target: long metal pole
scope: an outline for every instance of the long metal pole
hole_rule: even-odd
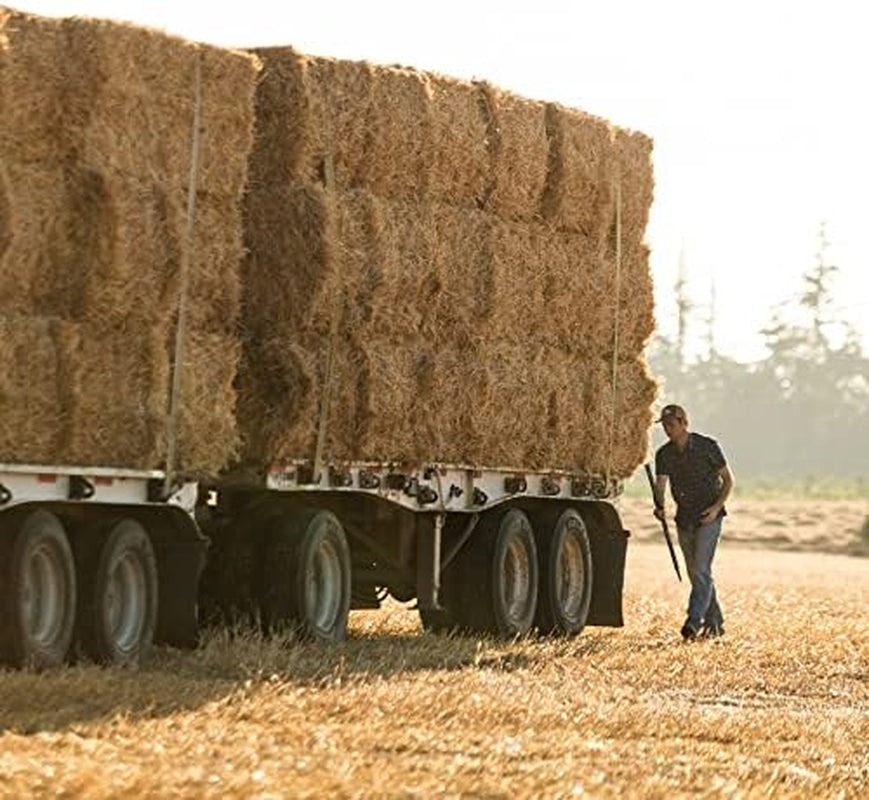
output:
[[[178,314],[174,347],[174,359],[169,412],[167,424],[167,445],[166,472],[164,490],[167,496],[171,493],[176,461],[178,420],[181,401],[184,349],[188,308],[189,275],[195,251],[195,206],[200,159],[201,143],[201,58],[197,52],[195,67],[194,89],[195,95],[191,150],[191,158],[188,187],[185,240],[180,266]]]
[[[661,521],[663,533],[668,547],[674,569],[680,582],[682,582],[682,577],[676,554],[671,539],[668,526],[666,519],[662,518]],[[644,466],[648,479],[653,497],[655,507],[663,509],[663,498],[658,498],[655,482],[650,466],[647,462]]]

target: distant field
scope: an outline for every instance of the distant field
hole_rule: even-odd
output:
[[[625,629],[589,629],[576,639],[508,643],[420,636],[416,613],[394,603],[382,612],[353,612],[351,641],[333,648],[214,634],[195,654],[161,650],[150,667],[138,673],[78,667],[48,674],[0,673],[0,796],[221,796],[378,795],[599,796],[673,797],[679,795],[865,797],[869,791],[869,559],[723,545],[717,571],[728,633],[723,640],[683,645],[678,637],[686,589],[675,581],[663,544],[634,538],[629,551]]]
[[[801,500],[785,497],[777,499],[753,500],[738,497],[727,504],[729,514],[723,527],[724,547],[737,543],[746,546],[812,552],[822,552],[869,556],[869,500]],[[650,499],[625,496],[618,501],[624,525],[638,540],[663,542],[660,523],[652,516]]]
[[[845,501],[849,500],[869,502],[869,475],[850,478],[840,477],[809,476],[795,477],[749,477],[737,474],[734,495],[736,499],[751,501],[760,500],[828,500]],[[624,483],[625,496],[632,498],[648,498],[650,492],[646,475],[641,469]]]

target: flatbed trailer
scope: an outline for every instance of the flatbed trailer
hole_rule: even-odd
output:
[[[620,490],[619,482],[564,472],[433,464],[414,468],[388,463],[314,464],[302,461],[277,465],[259,478],[237,474],[207,482],[180,482],[167,494],[163,472],[84,467],[0,464],[0,658],[5,664],[46,668],[80,657],[115,665],[136,665],[146,658],[154,642],[193,647],[202,625],[246,615],[268,632],[290,627],[309,637],[329,641],[345,638],[350,609],[377,608],[388,594],[401,601],[415,600],[425,629],[434,632],[455,630],[509,637],[531,633],[574,635],[588,625],[621,626],[623,578],[627,537],[611,500]]]
[[[531,632],[577,634],[586,624],[622,626],[622,593],[627,537],[612,500],[621,491],[619,481],[560,471],[531,471],[434,463],[412,468],[386,462],[331,464],[318,469],[311,462],[299,461],[275,466],[259,479],[240,477],[205,488],[210,502],[200,520],[213,545],[201,593],[207,617],[225,619],[241,611],[270,629],[289,625],[321,640],[344,638],[349,609],[377,608],[387,593],[400,601],[415,601],[426,631],[459,630],[510,637]]]

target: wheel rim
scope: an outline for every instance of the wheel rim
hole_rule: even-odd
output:
[[[501,594],[504,604],[505,618],[512,624],[520,624],[527,611],[530,596],[531,574],[531,565],[529,553],[520,538],[513,537],[510,541],[506,550],[503,566],[500,574]]]
[[[563,614],[568,617],[576,617],[582,605],[585,585],[584,560],[579,538],[573,530],[562,541],[562,545],[558,552],[556,566],[554,571],[555,583],[555,594]]]
[[[333,627],[340,613],[342,588],[340,556],[332,541],[322,539],[312,554],[311,563],[306,582],[306,604],[309,619],[314,628],[321,631],[328,631]]]
[[[145,571],[139,559],[131,552],[125,552],[115,563],[108,578],[105,602],[105,609],[109,635],[117,648],[124,651],[132,649],[139,642],[147,611],[147,596]]]
[[[25,630],[29,639],[40,647],[50,646],[57,638],[61,632],[66,614],[66,606],[68,595],[68,584],[63,559],[54,547],[47,544],[42,544],[32,550],[27,558],[23,576],[22,609]]]

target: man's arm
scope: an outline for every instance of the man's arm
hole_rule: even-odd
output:
[[[727,463],[718,470],[718,475],[722,478],[721,490],[718,499],[715,504],[704,510],[701,516],[701,524],[708,524],[717,518],[731,492],[734,482],[733,476]]]
[[[665,517],[665,494],[668,481],[668,477],[665,473],[656,475],[654,496],[655,507],[654,514],[656,518],[663,520]]]

